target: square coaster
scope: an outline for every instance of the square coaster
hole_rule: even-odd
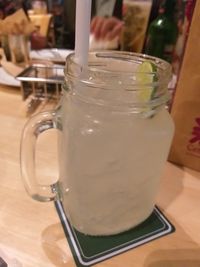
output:
[[[153,212],[144,222],[130,230],[127,231],[120,234],[108,236],[100,236],[100,237],[85,235],[79,232],[71,226],[66,216],[61,202],[56,200],[55,205],[64,230],[67,239],[75,261],[77,266],[77,267],[90,266],[94,265],[100,262],[134,248],[161,237],[171,233],[175,231],[174,227],[158,208],[159,207],[155,207]]]

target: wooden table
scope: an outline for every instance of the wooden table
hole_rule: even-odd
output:
[[[26,106],[21,97],[19,88],[16,89],[8,87],[0,86],[0,172],[1,176],[0,197],[0,256],[9,261],[16,259],[18,266],[29,267],[75,267],[73,259],[56,212],[53,203],[40,203],[33,200],[26,194],[20,176],[19,156],[20,138],[23,126],[27,119],[26,114]],[[176,228],[176,232],[108,260],[95,266],[104,267],[200,267],[200,173],[187,169],[178,167],[167,162],[162,178],[160,190],[157,201],[158,206],[161,208]],[[39,154],[42,165],[48,155],[49,162],[44,171],[47,179],[51,179],[56,173],[56,166],[53,166],[54,158],[51,151],[55,152],[56,142],[53,142],[55,132],[51,133],[40,141],[42,150]],[[52,148],[49,147],[49,140],[51,140]]]

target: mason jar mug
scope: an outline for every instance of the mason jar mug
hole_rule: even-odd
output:
[[[112,51],[108,52],[90,52],[88,66],[81,66],[76,63],[74,54],[69,55],[66,61],[65,76],[61,101],[57,109],[52,111],[40,113],[30,118],[24,129],[21,142],[21,172],[25,187],[31,197],[40,201],[46,201],[57,200],[61,201],[66,214],[70,222],[78,231],[90,235],[107,235],[116,234],[134,227],[146,219],[153,211],[162,171],[166,161],[173,135],[174,128],[172,120],[166,108],[166,104],[169,99],[169,94],[167,86],[171,76],[171,68],[168,63],[160,59],[139,54]],[[35,153],[37,137],[43,132],[52,128],[57,129],[59,138],[58,147],[59,169],[59,177],[56,183],[46,186],[38,184],[35,173]],[[137,67],[145,62],[153,66],[152,71],[140,72]]]

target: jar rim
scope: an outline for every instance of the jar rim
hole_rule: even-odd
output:
[[[95,51],[89,53],[88,62],[88,66],[82,66],[77,63],[75,59],[75,54],[73,53],[68,56],[66,61],[65,74],[66,80],[68,84],[68,89],[74,90],[74,93],[91,102],[106,104],[110,103],[119,105],[124,104],[132,104],[141,106],[150,105],[155,107],[162,105],[168,101],[170,97],[167,87],[171,77],[171,65],[162,59],[143,54],[120,51]],[[138,75],[137,66],[146,60],[152,62],[157,66],[156,71],[148,72],[141,72],[151,78],[141,84],[138,80],[136,73]],[[138,94],[141,90],[149,95],[154,91],[153,97],[151,97],[141,100]],[[112,97],[111,96],[110,92],[113,92]],[[101,90],[100,95],[98,90]]]
[[[112,73],[122,75],[122,72],[121,70],[111,70],[105,69],[101,63],[94,61],[93,63],[90,59],[90,56],[92,56],[92,60],[95,58],[99,60],[100,59],[111,59],[118,60],[135,63],[141,63],[145,61],[149,61],[153,63],[164,72],[165,72],[165,75],[170,76],[171,74],[172,69],[171,64],[164,60],[156,57],[145,54],[123,51],[114,51],[111,50],[107,51],[97,51],[89,52],[88,57],[88,64],[87,66],[83,66],[76,62],[75,56],[74,52],[69,54],[66,59],[66,66],[65,70],[66,70],[65,74],[67,75],[67,64],[73,64],[77,72],[78,73],[74,73],[74,77],[80,77],[78,76],[82,73],[86,73],[88,71],[97,72],[108,73]],[[123,75],[127,76],[136,74],[139,71],[134,71],[130,70],[132,71],[127,71],[123,72]],[[152,73],[154,74],[156,72],[151,72]],[[146,73],[150,73],[150,72],[146,72]]]

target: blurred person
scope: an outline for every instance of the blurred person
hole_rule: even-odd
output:
[[[111,40],[120,34],[123,25],[122,18],[122,0],[92,0],[92,9],[91,32],[97,40],[102,39],[107,39]],[[76,4],[76,0],[64,0],[63,5],[64,12],[63,17],[64,26],[63,39],[63,47],[70,49],[74,49],[75,43],[75,22]]]
[[[120,33],[123,25],[122,16],[122,0],[108,0],[110,1],[102,0],[97,0],[93,2],[94,8],[93,6],[93,11],[91,25],[91,33],[93,33],[94,34],[96,39],[107,39],[111,40],[118,36],[119,36]]]
[[[91,24],[91,34],[92,32],[97,40],[101,39],[105,39],[112,40],[116,37],[118,37],[121,32],[122,26],[123,26],[123,22],[117,18],[113,16],[111,17],[104,17],[96,16],[92,19]]]

